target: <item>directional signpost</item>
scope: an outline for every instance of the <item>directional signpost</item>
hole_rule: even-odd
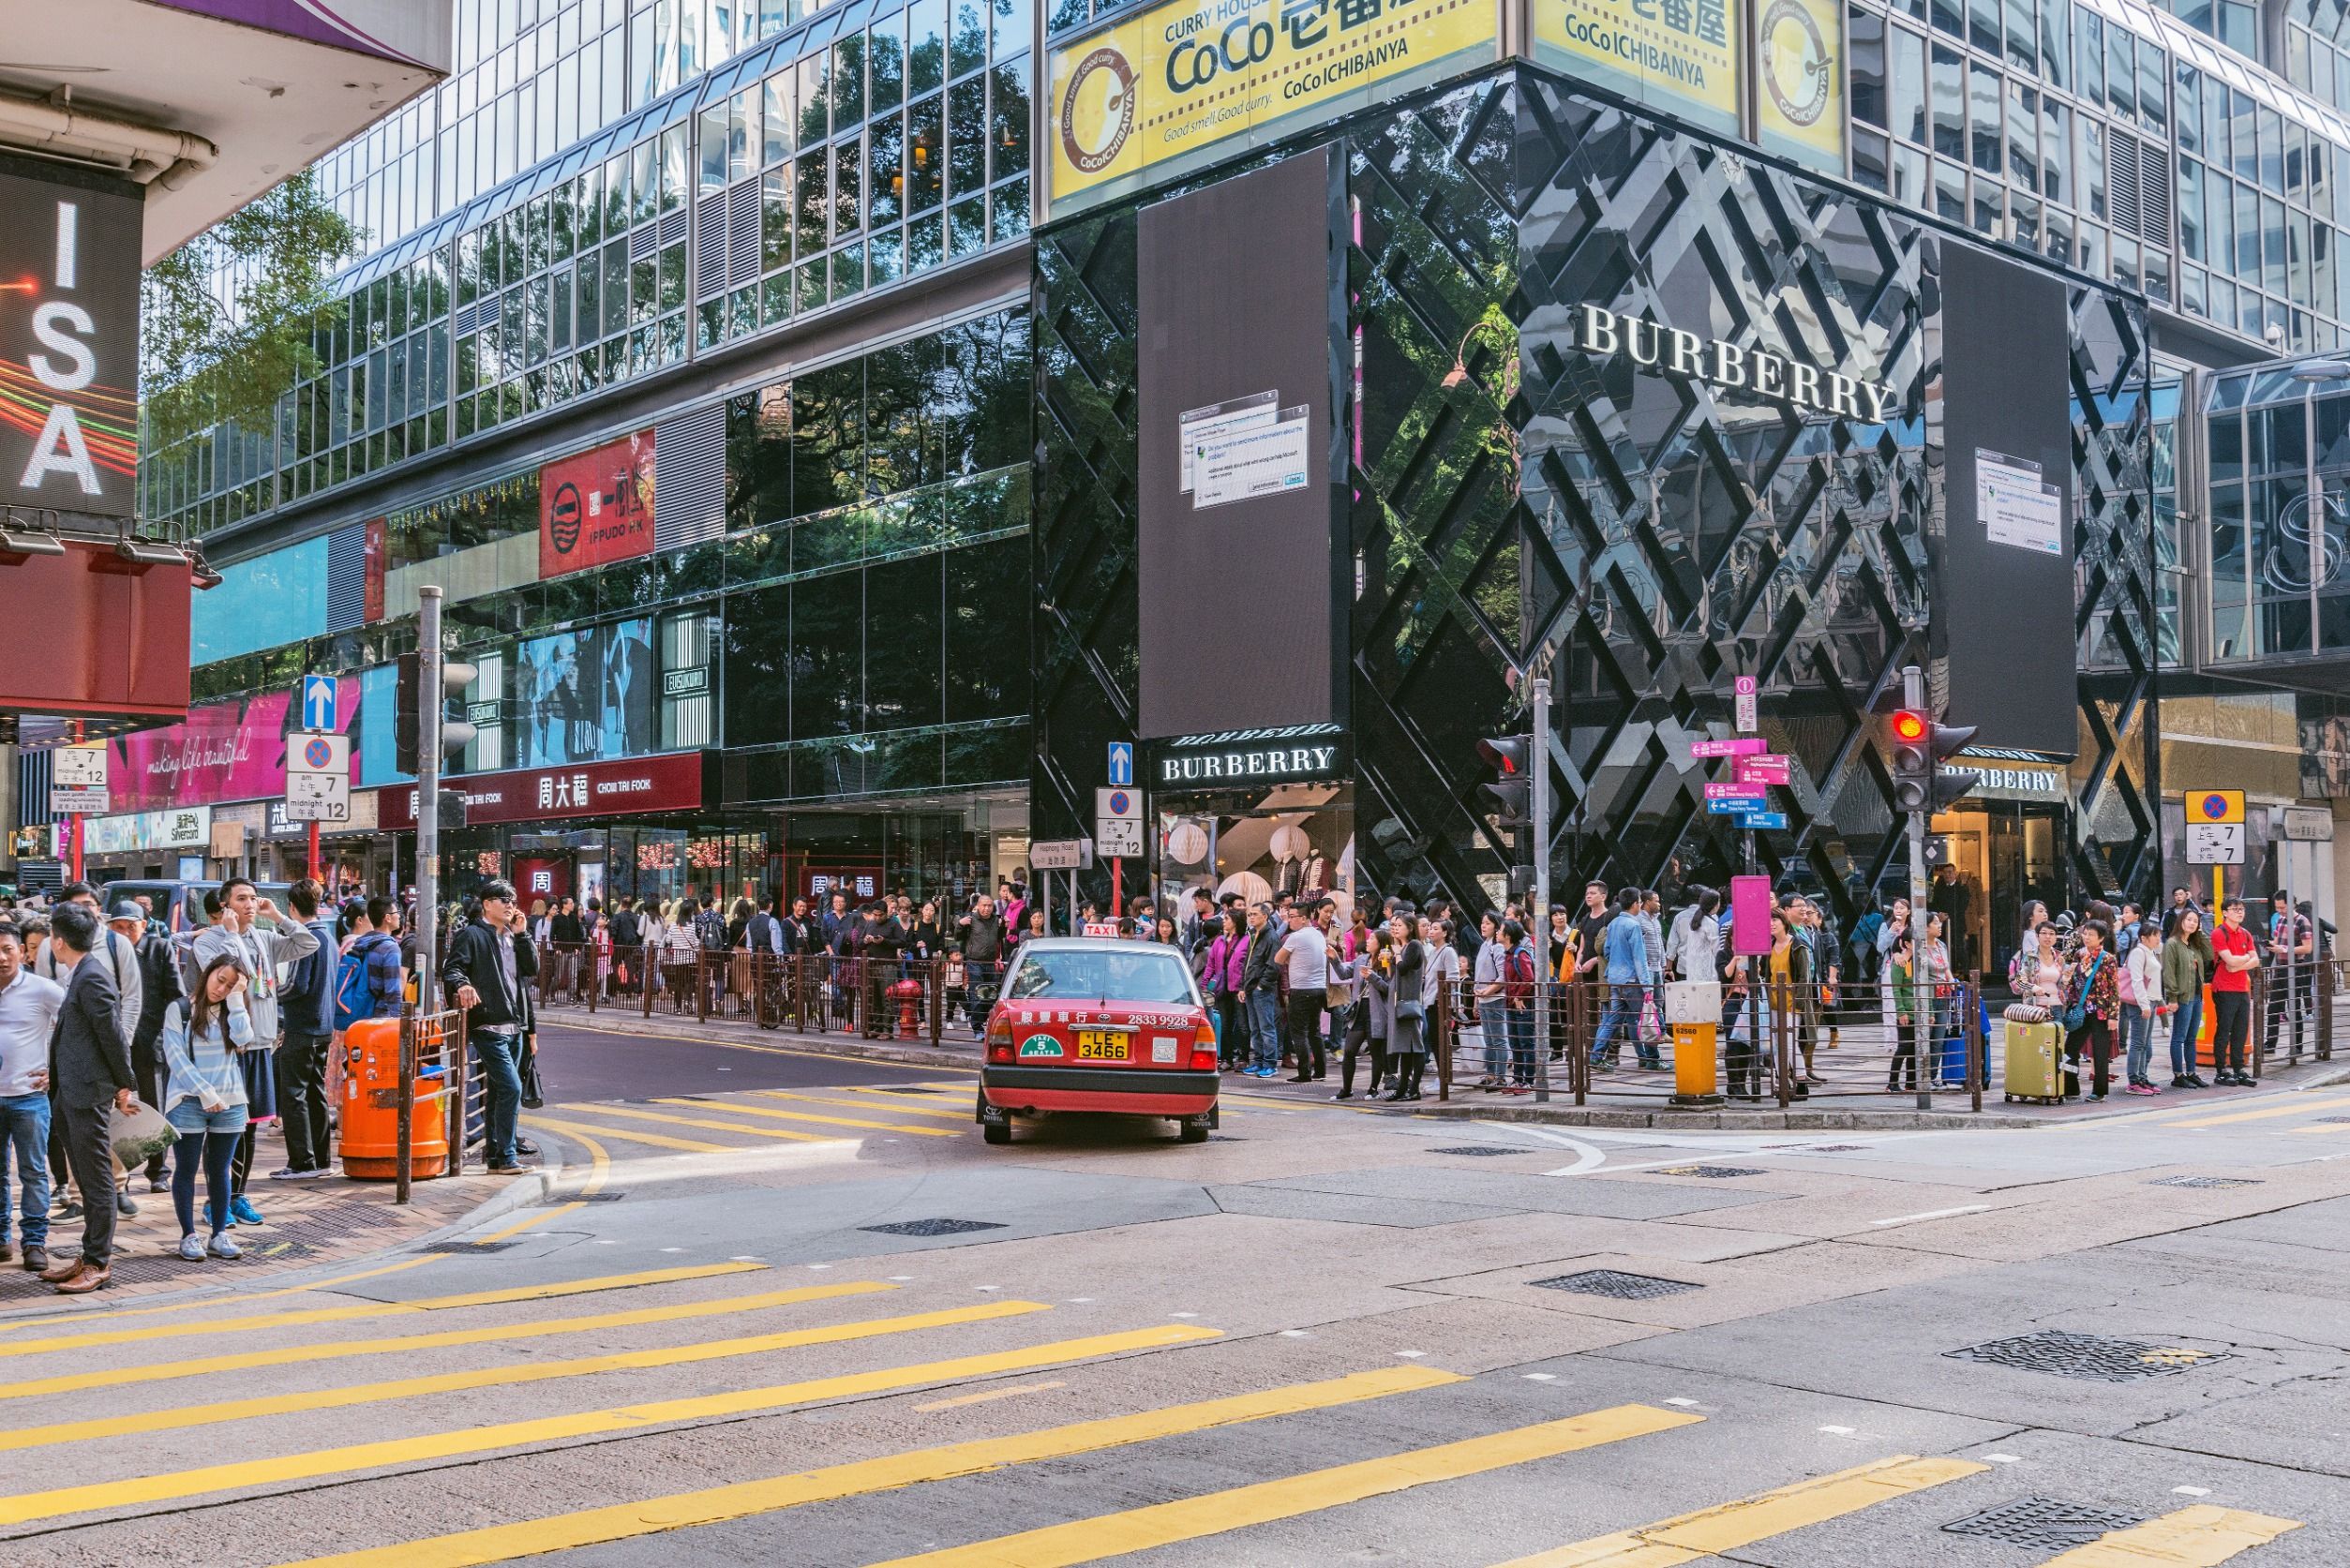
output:
[[[286,818],[308,823],[308,871],[313,877],[320,874],[319,825],[322,821],[347,822],[350,814],[349,789],[350,737],[332,731],[298,731],[288,735]]]
[[[2244,791],[2238,789],[2188,790],[2185,795],[2187,864],[2212,866],[2214,908],[2223,901],[2224,889],[2224,866],[2245,863],[2246,822]]]
[[[1114,913],[1122,913],[1122,859],[1130,856],[1139,858],[1145,855],[1140,792],[1130,786],[1113,786],[1097,789],[1097,816],[1095,839],[1098,854],[1112,860],[1113,894]]]
[[[312,731],[331,731],[336,729],[338,682],[335,676],[305,675],[299,695],[303,729]]]
[[[1735,728],[1743,734],[1752,733],[1759,728],[1759,681],[1754,676],[1734,677]]]
[[[1114,741],[1108,743],[1106,778],[1109,786],[1130,787],[1134,784],[1134,765],[1133,747],[1130,742]]]
[[[51,814],[67,818],[67,856],[72,879],[79,881],[82,875],[82,820],[87,815],[103,815],[111,809],[107,748],[103,742],[57,748],[52,754]],[[73,733],[81,734],[78,724]]]

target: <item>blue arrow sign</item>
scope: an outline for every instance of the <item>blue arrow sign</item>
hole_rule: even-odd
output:
[[[1133,752],[1131,744],[1127,742],[1110,742],[1107,749],[1107,784],[1115,787],[1131,787],[1134,783]]]
[[[332,676],[306,675],[302,679],[301,695],[302,728],[314,731],[330,731],[336,728],[336,711],[337,704],[337,679]]]
[[[1740,815],[1755,813],[1764,801],[1751,797],[1730,798],[1716,798],[1704,801],[1709,814]]]
[[[1778,812],[1747,812],[1740,817],[1740,826],[1746,829],[1769,829],[1785,830],[1789,825],[1786,814]]]

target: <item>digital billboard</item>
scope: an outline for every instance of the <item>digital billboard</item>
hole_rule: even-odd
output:
[[[136,502],[140,276],[143,207],[139,187],[65,168],[0,157],[0,504],[121,517],[133,515]]]

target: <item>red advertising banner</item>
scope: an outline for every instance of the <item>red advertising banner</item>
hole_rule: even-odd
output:
[[[364,535],[364,559],[365,579],[363,616],[364,623],[372,624],[384,619],[384,575],[387,560],[387,522],[383,517],[366,521]]]
[[[541,530],[538,542],[542,579],[652,553],[654,513],[654,432],[648,430],[543,466],[540,478]]]
[[[160,564],[127,573],[112,546],[70,542],[62,556],[28,555],[0,568],[0,712],[90,716],[180,717],[188,711],[191,579],[187,566]]]
[[[696,751],[636,759],[575,763],[565,766],[461,777],[444,781],[444,787],[466,795],[468,826],[696,810],[704,806],[702,753]],[[417,789],[412,785],[385,787],[378,793],[380,829],[407,831],[414,827]]]
[[[516,857],[513,863],[513,879],[526,911],[541,901],[550,905],[572,893],[572,866],[569,858],[555,859]]]

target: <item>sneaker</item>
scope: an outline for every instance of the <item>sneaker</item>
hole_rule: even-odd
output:
[[[307,1179],[317,1172],[306,1170],[299,1170],[290,1166],[269,1172],[269,1180],[285,1181]]]
[[[538,1168],[535,1162],[525,1159],[518,1159],[512,1163],[493,1163],[485,1167],[489,1173],[513,1175],[535,1172]]]
[[[151,1194],[161,1194],[170,1191],[171,1184],[168,1178],[158,1177],[150,1179],[148,1183],[148,1189]]]
[[[38,1274],[52,1266],[50,1256],[44,1245],[27,1244],[22,1250],[21,1266],[24,1271]]]
[[[208,1251],[213,1258],[224,1261],[233,1261],[241,1258],[241,1247],[224,1233],[217,1233],[209,1241]]]
[[[2206,1089],[2213,1086],[2197,1073],[2191,1073],[2185,1076],[2182,1087],[2193,1089]]]
[[[115,1206],[117,1214],[125,1217],[135,1217],[140,1212],[138,1206],[126,1190],[118,1188],[115,1195]]]
[[[2158,1090],[2148,1083],[2133,1083],[2129,1086],[2126,1092],[2133,1095],[2148,1096],[2158,1094]]]
[[[2193,1083],[2189,1076],[2184,1074],[2175,1074],[2170,1085],[2173,1089],[2179,1089],[2193,1087]]]
[[[232,1216],[239,1223],[247,1225],[258,1225],[262,1223],[262,1217],[247,1197],[241,1195],[232,1199],[231,1205]]]
[[[177,1248],[177,1256],[184,1260],[191,1262],[202,1262],[205,1256],[205,1245],[193,1232],[183,1235]]]

